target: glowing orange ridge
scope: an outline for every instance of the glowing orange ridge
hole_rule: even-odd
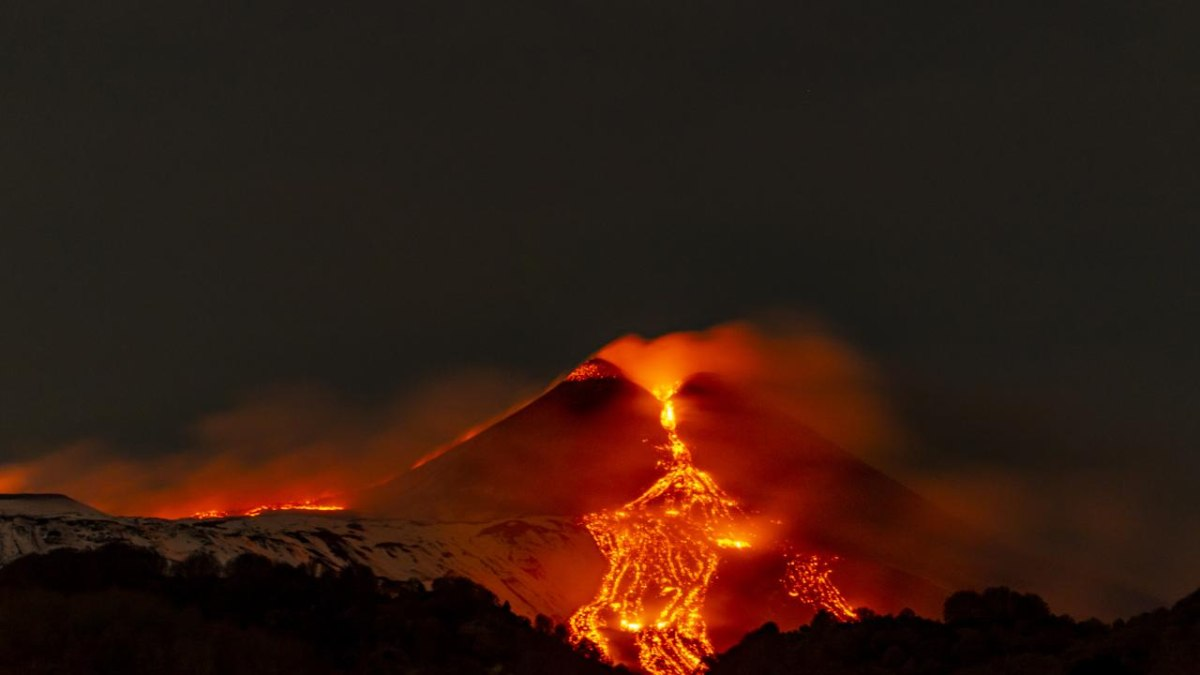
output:
[[[195,513],[189,518],[198,519],[206,519],[230,517],[255,517],[269,512],[280,511],[340,511],[345,510],[345,506],[326,504],[321,504],[310,500],[308,501],[259,505],[245,510],[237,511],[208,510]]]

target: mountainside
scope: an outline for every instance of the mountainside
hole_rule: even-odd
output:
[[[0,517],[10,515],[19,515],[58,516],[67,515],[97,517],[108,517],[103,512],[73,499],[65,495],[52,493],[19,493],[17,494],[0,494]]]
[[[721,549],[715,573],[703,586],[706,627],[716,649],[727,647],[768,620],[789,628],[805,622],[830,602],[891,614],[910,607],[926,616],[936,616],[950,591],[1004,583],[1053,592],[1074,584],[1093,598],[1126,594],[1134,610],[1154,603],[1078,571],[1018,555],[954,519],[890,477],[824,439],[792,417],[768,407],[713,374],[693,375],[669,397],[669,406],[607,362],[592,359],[524,407],[387,484],[348,498],[354,513],[269,512],[259,516],[181,521],[111,517],[61,495],[0,495],[0,566],[24,555],[61,548],[89,549],[117,541],[152,549],[175,561],[206,552],[223,562],[249,552],[280,562],[336,570],[351,564],[365,565],[381,578],[431,581],[452,573],[480,583],[525,616],[547,615],[561,623],[596,597],[609,565],[585,525],[585,517],[617,511],[664,477],[672,442],[685,443],[698,476],[727,501],[737,545]],[[665,507],[652,512],[648,527],[680,514]],[[670,436],[663,421],[670,408]],[[1093,611],[1075,604],[1073,613]]]
[[[667,441],[658,423],[658,403],[654,396],[632,382],[607,361],[590,360],[526,406],[432,460],[355,500],[356,507],[371,514],[428,520],[488,520],[545,514],[574,517],[622,503],[655,479],[657,458],[654,447]]]
[[[587,598],[584,590],[572,592],[570,585],[558,582],[574,578],[578,571],[594,568],[597,575],[602,562],[586,532],[570,520],[547,517],[479,523],[425,523],[274,511],[261,516],[205,520],[172,520],[109,517],[90,509],[97,516],[84,513],[0,513],[0,566],[26,555],[61,549],[89,550],[114,542],[152,549],[172,561],[181,561],[196,553],[210,553],[222,564],[244,553],[258,554],[276,562],[336,570],[353,563],[367,566],[378,576],[395,580],[419,579],[426,582],[449,575],[466,577],[490,589],[517,612],[532,618],[541,612],[561,621]],[[14,495],[5,495],[0,503],[23,501]]]
[[[699,373],[682,382],[673,397],[679,437],[688,444],[696,466],[709,474],[738,504],[757,534],[755,545],[725,556],[708,599],[715,641],[726,643],[769,619],[791,626],[811,618],[814,608],[788,596],[781,584],[789,556],[815,554],[834,560],[832,576],[850,604],[893,613],[909,606],[928,616],[936,615],[948,591],[1004,583],[1040,588],[1075,585],[1093,605],[1065,602],[1073,611],[1092,612],[1094,606],[1119,606],[1130,612],[1153,603],[1149,598],[1053,563],[1022,556],[950,516],[903,485],[812,431],[796,418],[761,403],[754,396],[713,374]],[[577,520],[584,515],[618,509],[660,478],[667,440],[660,422],[661,402],[607,361],[593,358],[529,404],[435,458],[357,500],[356,505],[373,514],[427,520],[500,520],[539,514]],[[572,582],[596,590],[602,575],[580,569]]]
[[[663,447],[669,442],[660,422],[660,401],[609,363],[593,359],[525,407],[387,485],[350,501],[364,517],[279,511],[257,517],[175,521],[109,517],[82,506],[48,515],[27,498],[12,502],[31,505],[0,515],[0,565],[24,554],[56,548],[92,548],[114,540],[149,547],[176,561],[203,550],[225,561],[247,551],[281,562],[333,568],[359,562],[384,578],[431,580],[452,572],[481,583],[528,617],[541,613],[562,621],[594,597],[607,566],[581,521],[583,515],[619,508],[662,476]],[[757,407],[715,378],[702,375],[684,384],[678,392],[679,433],[694,451],[697,467],[711,474],[762,532],[753,547],[725,555],[707,602],[715,644],[727,645],[768,619],[792,626],[811,617],[816,607],[790,596],[782,583],[791,553],[837,555],[836,581],[850,603],[893,612],[907,606],[935,614],[948,589],[965,578],[928,563],[937,556],[907,556],[893,549],[895,541],[911,541],[926,554],[948,548],[953,532],[908,527],[918,520],[942,522],[933,508],[891,480],[792,421]]]
[[[741,595],[769,596],[766,613],[753,619],[804,620],[813,610],[788,599],[777,582],[784,575],[785,554],[792,550],[840,556],[850,601],[894,612],[907,606],[935,614],[947,590],[977,582],[969,556],[982,553],[963,528],[914,493],[782,414],[762,407],[715,376],[705,374],[684,381],[675,397],[679,418],[678,432],[694,453],[696,466],[712,475],[762,530],[761,546],[727,557],[710,601],[714,606],[739,605]],[[658,480],[667,440],[659,421],[661,402],[610,363],[594,358],[523,408],[425,464],[366,495],[360,504],[369,511],[398,517],[439,520],[515,518],[537,513],[572,518],[620,507]],[[738,620],[733,632],[757,626]],[[599,576],[588,582],[595,589]]]

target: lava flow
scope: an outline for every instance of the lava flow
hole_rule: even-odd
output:
[[[784,584],[789,595],[816,609],[825,611],[841,621],[852,621],[858,618],[857,614],[830,579],[832,572],[831,563],[836,562],[838,557],[826,559],[816,555],[797,555],[787,562]]]
[[[597,596],[568,620],[573,642],[589,641],[608,658],[613,658],[607,632],[617,630],[632,634],[641,666],[649,673],[680,674],[704,670],[704,659],[714,653],[701,609],[719,562],[721,548],[743,549],[750,545],[732,532],[738,506],[707,473],[696,468],[686,445],[677,434],[672,388],[654,392],[662,402],[660,421],[669,441],[669,456],[663,463],[666,473],[637,498],[616,511],[596,513],[585,517],[585,525],[610,565]]]
[[[195,519],[208,519],[232,517],[255,517],[269,512],[284,511],[343,511],[346,507],[338,505],[323,504],[312,501],[304,501],[302,502],[294,502],[260,505],[248,509],[237,511],[209,510],[195,513],[189,517]]]

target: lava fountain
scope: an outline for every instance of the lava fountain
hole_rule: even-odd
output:
[[[704,659],[714,653],[702,612],[706,594],[715,575],[723,548],[743,549],[750,545],[735,533],[739,514],[738,504],[718,486],[711,476],[694,465],[689,449],[676,432],[676,413],[672,399],[676,386],[654,391],[662,406],[660,422],[668,437],[667,456],[662,463],[665,473],[641,495],[615,512],[599,512],[584,517],[585,525],[610,566],[595,597],[572,616],[568,623],[573,642],[590,642],[609,659],[613,658],[609,635],[613,630],[631,634],[641,666],[651,674],[693,673],[704,669]]]

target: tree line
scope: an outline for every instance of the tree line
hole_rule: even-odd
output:
[[[55,674],[310,675],[508,673],[587,675],[627,671],[600,662],[595,654],[569,646],[564,628],[541,616],[532,622],[513,613],[489,591],[461,577],[437,579],[429,587],[418,581],[396,582],[376,577],[368,568],[352,566],[335,572],[292,566],[247,553],[223,565],[204,553],[173,563],[154,551],[114,543],[91,551],[60,550],[21,558],[0,569],[0,674]],[[792,632],[768,623],[710,662],[713,675],[792,673],[831,675],[911,674],[1166,675],[1200,672],[1200,590],[1172,606],[1111,624],[1054,614],[1038,596],[995,587],[981,593],[966,591],[948,597],[941,622],[907,612],[883,616],[862,609],[859,622],[841,623],[825,613]]]

